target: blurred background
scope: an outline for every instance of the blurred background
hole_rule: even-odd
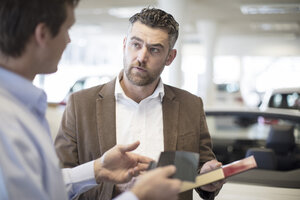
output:
[[[146,6],[161,8],[171,13],[180,24],[180,35],[176,47],[179,53],[173,64],[165,69],[162,76],[164,82],[184,89],[203,98],[206,106],[246,106],[255,107],[261,104],[265,92],[273,88],[300,87],[300,0],[282,0],[125,0],[82,0],[76,10],[76,23],[70,31],[72,41],[68,46],[59,65],[58,73],[36,77],[34,83],[47,91],[49,102],[62,102],[76,81],[85,77],[96,76],[80,82],[73,90],[89,87],[98,83],[107,81],[116,76],[123,66],[122,61],[122,43],[128,27],[128,18]]]
[[[44,89],[48,96],[48,106],[47,117],[49,121],[52,137],[56,136],[60,122],[68,97],[72,93],[113,79],[123,67],[122,43],[128,29],[128,18],[145,7],[153,7],[160,8],[172,14],[180,25],[180,34],[175,48],[179,51],[171,66],[167,66],[162,75],[163,82],[186,90],[203,98],[209,128],[213,143],[213,149],[219,161],[226,164],[250,155],[255,155],[258,163],[258,169],[237,176],[228,182],[242,182],[267,187],[249,187],[240,189],[241,185],[235,185],[233,191],[226,185],[217,199],[299,199],[300,193],[300,61],[300,0],[294,0],[109,0],[82,0],[76,10],[76,23],[70,31],[71,41],[64,53],[58,67],[58,72],[50,75],[41,75],[36,77],[34,84]],[[193,199],[198,199],[197,194]]]

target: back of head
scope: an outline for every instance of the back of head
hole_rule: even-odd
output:
[[[175,20],[171,14],[169,14],[162,10],[154,8],[145,8],[140,11],[142,12],[137,13],[130,18],[129,20],[132,26],[136,21],[138,21],[152,28],[158,28],[164,30],[168,33],[169,37],[169,41],[170,49],[172,49],[173,48],[178,37],[179,31],[178,33],[179,27],[179,25]]]
[[[5,56],[12,57],[17,57],[21,56],[24,50],[26,45],[30,38],[34,33],[36,26],[40,23],[45,23],[49,29],[54,38],[57,34],[61,26],[66,19],[67,16],[66,5],[74,6],[74,7],[78,4],[79,0],[0,0],[0,53]]]

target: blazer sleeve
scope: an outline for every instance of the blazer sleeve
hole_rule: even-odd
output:
[[[211,160],[216,159],[216,158],[212,150],[212,142],[208,128],[206,118],[205,112],[203,108],[203,103],[201,98],[199,96],[200,102],[200,144],[199,146],[200,160],[198,172],[199,174],[201,168],[204,164],[206,162]],[[196,190],[201,197],[206,200],[213,200],[220,190],[218,190],[214,192],[208,192],[203,190],[199,187],[200,188],[196,188]]]
[[[205,112],[203,108],[203,103],[201,98],[199,97],[200,104],[198,112],[200,113],[200,121],[198,122],[200,125],[200,138],[199,153],[200,155],[199,172],[204,163],[211,160],[216,159],[216,158],[212,150],[212,142],[210,134],[208,129]]]

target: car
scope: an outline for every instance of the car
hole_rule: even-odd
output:
[[[231,106],[240,107],[244,106],[245,101],[244,103],[242,96],[241,95],[239,84],[235,82],[231,83],[224,83],[216,84],[216,90],[217,88],[216,96],[216,100],[215,104],[218,105],[223,105],[225,104]]]
[[[266,200],[270,199],[275,200],[285,199],[294,200],[299,199],[300,193],[300,114],[283,112],[270,111],[262,111],[257,108],[226,108],[205,108],[208,127],[212,140],[213,146],[213,150],[218,160],[224,165],[244,158],[250,155],[254,155],[258,166],[257,168],[231,177],[227,179],[225,184],[216,198],[217,199],[259,199]],[[277,120],[277,124],[270,124],[260,123],[259,118],[261,117]],[[194,200],[200,199],[194,191]],[[278,135],[279,133],[280,137],[274,137],[274,132]],[[280,169],[279,163],[283,164]]]
[[[213,149],[217,157],[224,165],[237,160],[244,158],[248,149],[255,148],[266,147],[266,144],[271,131],[277,126],[284,128],[286,126],[292,127],[295,149],[294,149],[297,153],[296,157],[299,157],[299,163],[296,165],[300,167],[300,114],[269,111],[262,111],[258,109],[252,108],[207,108],[205,109],[208,127],[213,141]],[[260,122],[261,117],[267,118],[271,120],[276,120],[278,124],[269,124]]]
[[[264,96],[260,106],[259,107],[260,110],[264,111],[274,109],[294,110],[296,110],[300,112],[300,87],[297,87],[293,88],[283,88],[273,89],[266,92]]]
[[[263,97],[261,104],[260,103],[259,108],[261,111],[280,112],[289,113],[300,114],[300,87],[294,87],[292,88],[280,88],[276,89],[268,90]],[[275,119],[276,120],[271,120],[267,118],[261,117],[259,118],[260,122],[268,124],[275,124],[279,122]]]
[[[113,77],[109,75],[103,75],[99,76],[89,76],[83,77],[77,80],[72,86],[69,90],[65,97],[59,104],[62,105],[66,105],[67,102],[70,95],[75,92],[85,89],[108,82],[113,79]]]
[[[75,83],[71,86],[69,90],[61,102],[48,102],[48,108],[46,113],[46,117],[49,123],[49,124],[51,135],[53,139],[55,138],[59,128],[61,119],[67,102],[70,95],[74,92],[75,92],[95,86],[109,81],[113,79],[114,77],[110,75],[97,75],[93,76],[88,76],[82,77],[75,81]]]

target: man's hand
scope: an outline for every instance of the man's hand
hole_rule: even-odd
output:
[[[129,181],[133,177],[139,175],[140,171],[146,170],[151,160],[150,158],[133,153],[129,152],[136,149],[140,145],[139,141],[135,142],[135,143],[127,145],[117,145],[108,151],[101,157],[94,162],[94,167],[96,182],[99,183],[102,181],[106,181],[116,183],[124,183]]]
[[[202,166],[200,173],[200,174],[203,173],[210,171],[214,169],[220,168],[222,165],[222,163],[221,163],[216,160],[212,160],[207,162]],[[222,188],[222,187],[225,182],[224,178],[223,180],[222,180],[200,187],[202,190],[210,192],[213,192],[217,190]]]
[[[137,180],[135,184],[131,190],[138,198],[140,200],[146,200],[150,199],[161,200],[171,200],[169,199],[176,200],[178,197],[178,193],[180,192],[181,182],[180,180],[176,179],[170,179],[169,177],[175,173],[176,169],[174,166],[168,166],[164,167],[160,167],[145,173],[137,178]]]

